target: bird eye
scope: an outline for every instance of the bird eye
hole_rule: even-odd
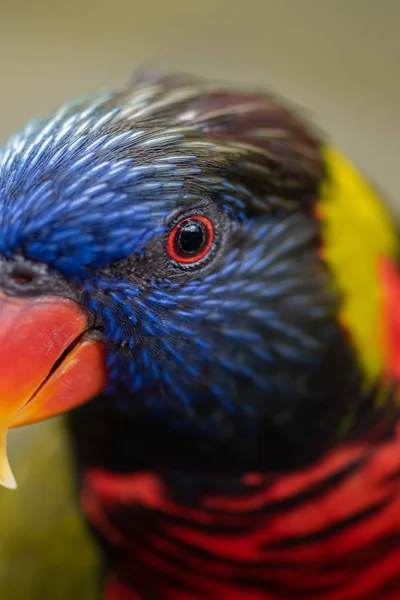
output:
[[[207,217],[200,215],[196,215],[184,219],[175,225],[169,235],[167,245],[168,251],[171,258],[175,261],[182,264],[192,264],[197,262],[204,258],[210,251],[214,238],[214,229],[212,223]]]

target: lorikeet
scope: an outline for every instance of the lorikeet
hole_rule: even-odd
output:
[[[357,171],[284,101],[258,91],[240,90],[190,77],[146,72],[138,75],[128,89],[89,95],[64,105],[51,118],[32,122],[5,146],[0,159],[0,388],[1,480],[7,487],[16,486],[5,452],[7,429],[66,412],[77,466],[80,501],[104,556],[104,597],[108,600],[168,599],[291,600],[394,600],[400,598],[400,422],[397,390],[400,281],[396,264],[398,242],[395,227],[376,196]]]

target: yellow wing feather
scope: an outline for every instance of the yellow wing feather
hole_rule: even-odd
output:
[[[398,242],[394,223],[379,198],[351,162],[335,149],[327,146],[324,151],[328,174],[327,180],[323,186],[321,201],[321,212],[326,259],[333,272],[336,284],[343,295],[343,320],[349,327],[369,382],[374,380],[381,374],[384,363],[384,343],[381,321],[383,296],[378,274],[379,258],[385,256],[396,256]]]

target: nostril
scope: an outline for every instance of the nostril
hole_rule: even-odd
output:
[[[13,268],[9,274],[9,279],[14,283],[22,286],[27,285],[33,282],[36,277],[36,273],[31,270],[27,267],[23,265],[14,265]]]
[[[75,287],[70,285],[61,274],[51,271],[47,265],[29,260],[19,255],[12,258],[2,258],[0,255],[0,296],[27,297],[36,297],[46,295],[51,295],[69,297],[76,299],[78,295],[75,290]]]
[[[4,292],[6,295],[26,297],[46,294],[54,288],[63,288],[63,279],[61,284],[60,282],[61,278],[55,274],[51,272],[47,266],[41,263],[37,263],[20,256],[10,258],[0,258],[0,296]]]

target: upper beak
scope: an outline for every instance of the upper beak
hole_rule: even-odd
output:
[[[35,422],[63,412],[88,400],[100,392],[106,384],[103,343],[90,332],[92,318],[83,306],[71,300],[54,296],[41,296],[33,298],[19,298],[8,296],[0,292],[0,484],[12,488],[17,486],[8,461],[6,447],[8,428]]]

